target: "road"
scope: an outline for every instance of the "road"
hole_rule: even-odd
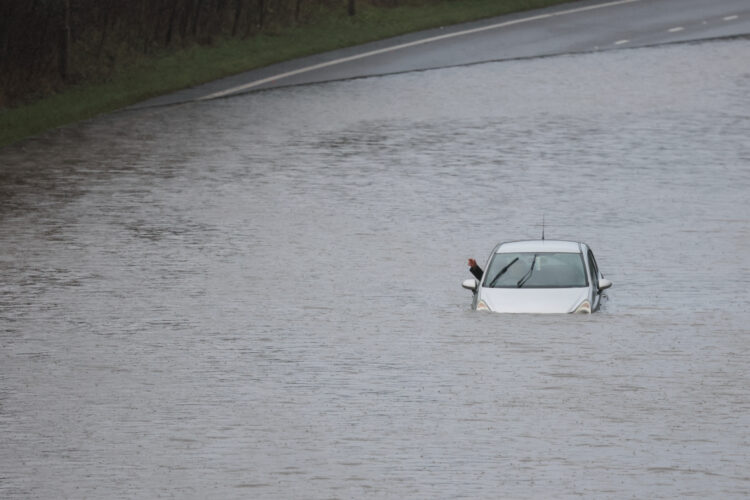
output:
[[[618,49],[739,36],[750,34],[750,3],[745,0],[725,0],[713,2],[702,0],[618,0],[573,2],[549,8],[425,31],[272,65],[136,104],[135,108],[165,105],[189,101],[221,97],[254,90],[464,65],[494,61]]]

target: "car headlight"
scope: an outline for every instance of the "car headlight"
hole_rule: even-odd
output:
[[[479,300],[477,304],[476,310],[479,311],[491,311],[491,310],[484,300]]]
[[[590,300],[584,300],[573,312],[575,313],[590,314],[591,312],[591,305],[589,301]]]

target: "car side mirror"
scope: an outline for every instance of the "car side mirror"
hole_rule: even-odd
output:
[[[598,287],[599,291],[602,291],[611,287],[613,284],[610,280],[603,278],[598,281]]]
[[[478,286],[478,282],[476,279],[472,278],[471,279],[467,279],[462,282],[462,287],[471,291],[476,292]]]

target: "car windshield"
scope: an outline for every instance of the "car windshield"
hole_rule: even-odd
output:
[[[495,253],[484,275],[485,279],[482,287],[493,288],[563,288],[584,287],[588,286],[582,255],[578,253],[543,253],[526,252],[522,253]]]

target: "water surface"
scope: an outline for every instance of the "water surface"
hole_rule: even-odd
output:
[[[66,128],[0,151],[0,493],[5,497],[355,498],[740,497],[750,496],[750,312],[748,290],[750,151],[750,41],[738,40],[506,62],[259,92],[225,100],[118,113]],[[615,283],[603,311],[591,316],[502,316],[471,312],[469,293],[461,288],[468,256],[483,261],[497,241],[538,237],[543,214],[548,238],[583,240],[593,247],[604,275]]]

